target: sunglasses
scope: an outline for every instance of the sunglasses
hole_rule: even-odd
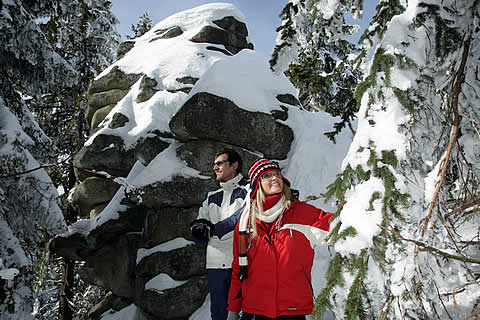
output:
[[[219,167],[223,165],[225,163],[230,161],[228,160],[224,160],[220,161],[214,162],[214,166],[218,166]]]
[[[273,177],[280,178],[281,178],[281,173],[278,171],[270,171],[268,172],[267,172],[261,176],[261,180],[269,180],[273,178]]]

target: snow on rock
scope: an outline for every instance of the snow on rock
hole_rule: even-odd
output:
[[[222,58],[223,54],[219,52],[205,55],[203,47],[189,41],[188,40],[198,33],[204,25],[219,27],[212,21],[222,19],[223,17],[232,16],[241,22],[245,22],[244,15],[233,4],[223,3],[213,3],[204,5],[172,15],[157,24],[148,32],[141,37],[135,40],[135,47],[122,58],[98,75],[97,79],[108,73],[115,66],[128,73],[144,73],[148,76],[160,80],[157,89],[169,88],[178,86],[177,77],[184,75],[200,78],[210,67],[212,63]],[[171,39],[154,40],[158,35],[158,30],[167,30],[176,26],[180,27],[184,33]]]
[[[133,304],[130,305],[124,308],[119,311],[109,310],[102,314],[100,318],[102,320],[147,320],[146,316],[144,316],[142,312]]]
[[[148,256],[157,252],[165,252],[185,247],[191,245],[192,245],[196,244],[192,241],[187,240],[179,237],[164,243],[158,245],[154,247],[149,249],[141,248],[137,251],[137,264],[143,259]]]
[[[165,290],[177,287],[187,282],[186,280],[184,281],[180,281],[172,279],[170,276],[164,273],[161,273],[153,278],[147,282],[145,286],[145,290],[153,290],[158,292],[161,293]]]
[[[232,101],[239,107],[248,111],[269,113],[273,110],[280,109],[278,105],[277,95],[282,94],[290,94],[294,96],[298,96],[298,90],[294,88],[284,74],[276,74],[271,72],[267,61],[254,51],[250,50],[244,50],[236,55],[216,62],[211,67],[198,82],[190,93],[189,97],[199,92],[207,92],[218,96],[225,97]]]

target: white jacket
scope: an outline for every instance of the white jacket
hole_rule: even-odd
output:
[[[249,186],[249,181],[243,178],[242,174],[239,174],[232,179],[226,182],[220,183],[220,187],[207,193],[206,197],[201,206],[199,212],[197,219],[204,219],[208,220],[215,226],[214,234],[208,242],[207,248],[206,269],[223,269],[232,268],[233,254],[233,231],[240,216],[240,208],[242,208],[247,197]]]

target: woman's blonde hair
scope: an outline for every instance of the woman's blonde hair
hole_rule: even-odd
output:
[[[250,223],[252,227],[253,231],[253,239],[258,235],[257,230],[256,219],[259,214],[264,214],[263,202],[265,198],[265,195],[261,186],[260,185],[256,193],[256,198],[251,200],[250,215]],[[287,183],[283,182],[283,192],[285,201],[284,206],[285,208],[291,205],[291,193],[290,188]]]

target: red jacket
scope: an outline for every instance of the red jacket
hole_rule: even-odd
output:
[[[270,225],[257,220],[257,228],[258,236],[251,240],[251,245],[247,252],[248,262],[248,278],[244,280],[238,280],[239,265],[238,258],[239,225],[235,228],[233,249],[234,257],[232,266],[233,271],[228,303],[228,310],[245,312],[275,318],[284,315],[298,315],[311,314],[313,310],[313,289],[311,281],[311,271],[314,255],[313,245],[322,242],[329,230],[330,225],[328,221],[332,215],[306,203],[296,200],[279,219],[282,219],[282,224],[277,228],[275,222]]]

